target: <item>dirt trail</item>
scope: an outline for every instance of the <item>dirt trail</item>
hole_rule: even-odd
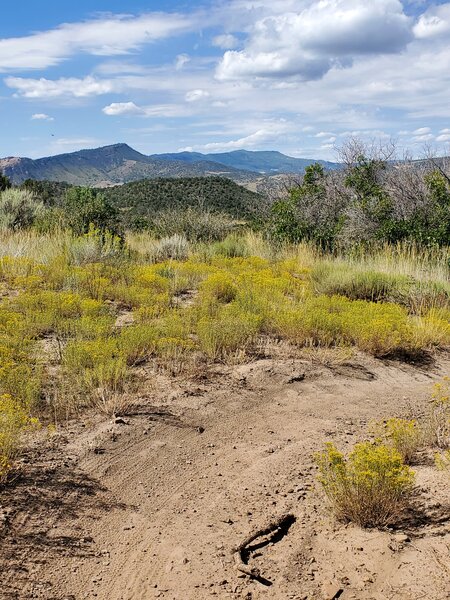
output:
[[[0,554],[2,599],[77,600],[95,598],[102,600],[199,600],[212,598],[281,599],[329,598],[443,600],[450,597],[450,517],[448,480],[430,464],[417,465],[420,500],[400,531],[365,531],[336,523],[328,516],[322,494],[316,485],[312,455],[328,439],[347,449],[366,434],[367,423],[374,418],[405,414],[412,406],[419,407],[429,394],[432,383],[450,372],[450,359],[442,356],[433,366],[417,367],[359,357],[354,363],[331,368],[295,361],[265,359],[236,367],[222,367],[200,381],[162,378],[125,423],[96,422],[71,425],[51,450],[30,452],[21,477],[2,495],[3,539]],[[235,569],[231,549],[253,532],[287,511],[297,518],[286,533],[251,554],[248,563],[259,568],[266,584],[250,579]]]

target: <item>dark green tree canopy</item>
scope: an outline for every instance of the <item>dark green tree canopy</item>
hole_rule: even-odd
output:
[[[12,185],[10,179],[0,171],[0,192],[5,190],[11,188]]]
[[[91,226],[103,233],[108,231],[116,235],[122,235],[119,219],[119,215],[118,211],[104,196],[100,191],[91,188],[79,187],[75,187],[67,190],[65,198],[64,207],[66,217],[68,225],[76,235],[81,235],[87,233]]]

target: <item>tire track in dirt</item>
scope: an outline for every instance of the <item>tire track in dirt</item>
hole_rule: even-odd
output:
[[[104,440],[105,454],[81,451],[76,441],[68,451],[80,453],[78,468],[106,488],[112,508],[100,511],[92,501],[92,514],[78,519],[77,526],[94,541],[90,556],[61,556],[39,570],[52,585],[52,595],[16,595],[17,599],[34,598],[120,600],[200,600],[210,598],[305,598],[324,598],[323,586],[339,577],[348,579],[342,598],[412,598],[404,588],[398,565],[402,561],[387,548],[393,533],[366,532],[337,525],[327,516],[322,498],[315,488],[312,455],[326,439],[332,439],[345,449],[366,434],[366,424],[370,419],[403,413],[412,401],[419,404],[429,393],[431,382],[449,371],[449,361],[443,356],[434,369],[425,371],[408,366],[365,359],[365,365],[334,372],[320,367],[320,377],[310,376],[290,383],[289,369],[281,362],[261,361],[231,370],[231,375],[220,378],[195,404],[195,409],[175,398],[163,404],[179,412],[182,423],[204,423],[204,432],[148,419],[140,414],[121,427],[117,441]],[[237,575],[231,553],[233,546],[274,517],[290,510],[298,517],[285,538],[250,558],[273,583],[270,588]],[[407,558],[412,593],[420,593],[420,580],[410,574],[424,559],[436,592],[429,600],[440,600],[447,596],[428,539],[416,542],[421,547]],[[439,557],[450,540],[450,533],[443,533],[435,544]],[[369,566],[363,567],[359,547],[366,547]],[[397,595],[389,597],[389,585]]]

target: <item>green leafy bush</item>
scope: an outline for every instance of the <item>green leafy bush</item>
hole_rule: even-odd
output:
[[[6,188],[0,195],[0,228],[3,229],[15,231],[28,228],[32,225],[39,213],[43,212],[43,205],[35,198],[31,192],[15,188]]]

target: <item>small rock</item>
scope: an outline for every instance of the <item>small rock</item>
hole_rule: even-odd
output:
[[[322,587],[323,596],[324,600],[334,600],[340,597],[344,590],[337,582],[333,581],[327,581]]]
[[[399,534],[395,535],[395,540],[400,543],[406,543],[411,541],[409,536],[405,534]]]
[[[293,375],[287,380],[288,385],[289,384],[292,383],[299,382],[303,381],[305,378],[305,374],[303,373],[299,373],[301,374]]]

